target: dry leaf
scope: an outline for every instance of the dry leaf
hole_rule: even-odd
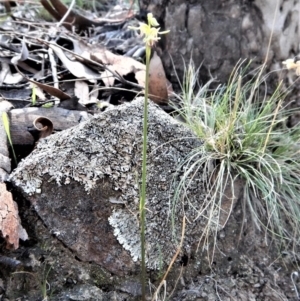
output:
[[[89,95],[90,99],[90,101],[89,99],[90,103],[94,103],[98,102],[98,97],[99,93],[98,86],[95,84],[92,91],[91,91]]]
[[[16,54],[11,60],[11,62],[13,65],[17,65],[19,62],[20,61],[24,61],[28,58],[29,54],[28,49],[24,40],[22,40],[21,43],[22,45],[21,52]]]
[[[113,75],[108,71],[106,70],[101,73],[101,78],[104,83],[106,87],[110,87],[114,85],[115,79]],[[105,67],[111,68],[111,66],[107,66]]]
[[[87,60],[90,61],[90,55],[93,50],[92,51],[91,47],[81,40],[77,40],[75,39],[69,38],[70,40],[73,44],[73,52],[82,58]]]
[[[78,61],[73,61],[68,58],[60,47],[55,44],[51,42],[50,44],[49,42],[49,47],[52,49],[62,62],[67,69],[76,77],[79,78],[83,78],[88,80],[93,83],[97,82],[96,81],[100,76],[100,75],[80,62]]]
[[[116,72],[122,76],[126,75],[131,72],[135,73],[135,77],[138,82],[139,86],[145,87],[145,65],[137,61],[132,58],[114,54],[108,50],[104,49],[96,49],[91,55],[91,59],[99,63],[110,67],[107,68]],[[107,77],[107,72],[109,76],[110,74],[106,70],[102,74]]]
[[[17,249],[19,246],[19,239],[25,240],[29,239],[25,229],[21,225],[16,202],[14,202],[12,198],[12,194],[6,190],[6,186],[4,183],[0,183],[0,231],[7,244],[6,247],[9,249]]]
[[[53,132],[53,124],[51,120],[45,117],[38,117],[33,121],[33,125],[37,131],[38,130],[40,132],[39,139],[44,138],[51,135]]]
[[[34,83],[30,83],[30,88],[33,89],[33,88],[35,89],[35,93],[38,99],[44,101],[46,100],[46,97],[43,91],[40,87],[35,85]]]
[[[153,56],[150,61],[149,70],[149,98],[156,103],[164,103],[168,102],[168,98],[167,81],[165,74],[165,72],[160,58],[154,50]]]
[[[53,96],[57,97],[61,100],[70,98],[71,97],[62,91],[54,87],[44,84],[35,81],[27,77],[21,72],[17,66],[25,59],[28,57],[28,50],[24,41],[22,41],[22,49],[21,53],[16,56],[11,60],[19,74],[16,74],[20,77],[24,78],[30,82],[34,84],[41,89],[47,92]]]
[[[84,105],[88,103],[89,103],[89,87],[87,83],[83,81],[75,81],[75,85],[74,92],[75,96],[78,98],[80,103]]]
[[[20,75],[26,79],[28,81],[34,84],[39,87],[43,90],[49,93],[49,94],[62,100],[70,99],[70,96],[59,89],[55,88],[55,87],[38,82],[31,79],[27,77],[19,70],[17,66],[15,66]]]
[[[12,74],[10,69],[9,64],[2,62],[2,66],[0,74],[0,84],[4,84],[2,83],[9,84],[16,84],[22,81],[23,79],[23,77],[19,74],[18,73]]]
[[[69,99],[70,97],[69,95],[65,93],[61,90],[49,85],[38,82],[30,79],[26,77],[25,77],[29,82],[33,83],[37,86],[51,95],[60,99],[61,100]]]

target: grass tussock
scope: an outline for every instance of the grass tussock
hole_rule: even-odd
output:
[[[209,89],[211,82],[202,87],[197,84],[198,72],[191,62],[185,69],[184,79],[181,87],[182,91],[181,95],[177,95],[183,106],[178,112],[186,124],[203,142],[203,146],[192,151],[178,169],[185,169],[185,173],[180,182],[175,197],[181,199],[196,171],[202,167],[208,193],[206,200],[196,208],[199,217],[204,215],[207,220],[202,238],[208,239],[211,233],[216,241],[216,232],[225,225],[235,204],[234,200],[235,184],[240,181],[243,191],[243,199],[244,216],[251,216],[252,222],[257,229],[271,235],[278,242],[290,242],[297,243],[300,237],[300,123],[292,128],[287,126],[287,121],[294,112],[284,107],[284,98],[286,94],[279,83],[275,92],[271,95],[267,94],[266,78],[261,78],[261,69],[250,75],[245,73],[247,66],[243,69],[241,62],[234,70],[227,85],[221,85],[213,90]],[[224,222],[224,199],[230,190],[233,195],[230,206],[226,205],[228,213]]]

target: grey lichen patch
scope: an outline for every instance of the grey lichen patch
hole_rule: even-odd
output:
[[[114,234],[117,238],[119,242],[124,248],[130,252],[133,261],[137,261],[140,257],[141,250],[140,249],[140,236],[138,220],[133,214],[124,210],[115,210],[109,218],[109,222],[114,229]],[[128,233],[132,234],[129,237]]]
[[[133,189],[129,187],[133,182],[130,175],[130,171],[132,167],[131,157],[137,144],[137,137],[132,133],[136,133],[141,125],[137,117],[135,123],[125,119],[119,115],[126,114],[126,109],[121,110],[111,111],[80,125],[49,137],[41,141],[31,155],[21,162],[11,177],[14,183],[30,195],[35,193],[41,187],[43,175],[47,174],[51,176],[51,180],[56,181],[58,185],[66,184],[73,179],[84,185],[87,192],[94,188],[97,181],[107,175],[115,182],[115,190]]]
[[[75,180],[89,193],[96,189],[101,189],[101,179],[106,178],[112,183],[112,188],[119,193],[117,198],[110,196],[107,200],[107,206],[115,207],[109,219],[109,223],[113,228],[115,236],[124,249],[129,251],[133,261],[138,261],[140,257],[139,216],[139,191],[141,175],[143,105],[143,99],[139,99],[129,104],[110,109],[88,121],[75,127],[49,137],[41,141],[31,155],[21,162],[10,178],[13,183],[18,186],[27,194],[34,194],[38,200],[37,191],[41,190],[43,181],[54,181],[59,185],[66,185]],[[177,170],[180,164],[193,149],[201,147],[202,143],[185,127],[167,114],[154,104],[149,103],[148,150],[147,164],[148,165],[146,215],[147,222],[146,237],[147,261],[148,267],[156,269],[169,262],[177,250],[180,239],[183,216],[187,218],[183,252],[190,253],[198,242],[205,221],[204,217],[198,218],[198,210],[203,204],[206,193],[203,182],[202,168],[198,167],[193,174],[193,179],[185,179],[190,184],[184,192],[187,197],[183,203],[183,198],[174,202],[174,195],[185,170]]]

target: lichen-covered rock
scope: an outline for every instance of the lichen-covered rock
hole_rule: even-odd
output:
[[[112,292],[103,292],[102,290],[95,286],[87,285],[82,285],[77,287],[76,287],[68,291],[66,291],[57,296],[56,295],[56,300],[59,301],[70,301],[68,300],[77,301],[119,301],[126,300],[127,296],[122,295],[122,293]]]
[[[140,255],[139,204],[139,194],[141,175],[143,100],[139,99],[129,104],[110,109],[91,120],[42,140],[31,154],[15,169],[10,178],[14,185],[20,188],[33,205],[35,209],[49,229],[82,260],[95,262],[109,271],[120,275],[135,272]],[[149,107],[147,174],[147,196],[146,209],[147,227],[146,234],[147,264],[149,268],[157,269],[170,262],[176,251],[180,240],[183,215],[187,218],[183,250],[188,256],[198,242],[205,218],[198,218],[197,208],[204,202],[206,195],[201,167],[195,169],[194,177],[185,193],[189,196],[187,201],[183,202],[183,197],[174,204],[174,197],[184,170],[178,170],[179,165],[194,148],[201,147],[201,142],[185,127],[155,105],[150,102]]]

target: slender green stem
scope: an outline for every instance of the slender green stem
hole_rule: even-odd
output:
[[[151,52],[151,47],[146,44],[146,69],[145,92],[144,110],[143,123],[143,143],[142,166],[142,185],[140,203],[140,214],[141,236],[141,273],[142,295],[142,301],[146,301],[146,273],[145,252],[145,225],[146,221],[145,214],[146,192],[146,176],[147,172],[146,168],[147,150],[147,137],[148,115],[148,93],[149,71],[149,67]]]
[[[159,31],[159,25],[156,19],[154,18],[152,13],[148,13],[147,16],[148,24],[144,23],[140,23],[140,27],[128,27],[134,30],[139,30],[144,37],[144,41],[146,45],[146,63],[145,86],[145,94],[143,122],[143,143],[142,166],[142,185],[140,199],[140,229],[141,251],[141,273],[142,295],[142,301],[146,301],[146,271],[145,248],[145,241],[146,215],[145,217],[146,211],[145,207],[146,199],[146,180],[147,138],[148,109],[148,96],[149,74],[149,68],[151,52],[151,47],[161,38],[157,35],[164,34],[170,31]]]

